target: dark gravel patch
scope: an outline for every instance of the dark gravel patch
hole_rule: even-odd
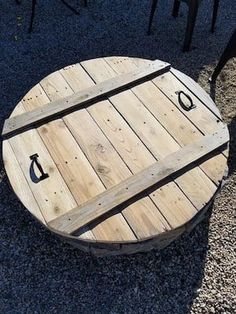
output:
[[[16,199],[9,185],[0,159],[0,301],[0,313],[171,313],[236,313],[235,282],[235,267],[236,147],[235,139],[236,129],[236,62],[232,60],[227,65],[218,80],[215,90],[211,91],[222,113],[224,120],[228,123],[231,136],[231,146],[229,162],[229,179],[221,194],[217,199],[211,216],[196,227],[189,235],[185,235],[160,253],[156,251],[128,256],[114,257],[99,259],[92,257],[60,241],[34,221],[30,215]],[[153,35],[146,36],[146,30],[150,5],[148,1],[90,1],[88,9],[82,8],[79,16],[74,15],[63,6],[60,1],[50,0],[38,1],[37,11],[33,34],[27,34],[30,1],[23,1],[22,5],[16,6],[14,0],[0,2],[0,125],[27,91],[46,75],[66,65],[95,57],[114,55],[126,55],[165,60],[198,81],[201,86],[209,92],[208,78],[212,71],[235,26],[236,8],[236,1],[227,0],[221,1],[216,32],[211,35],[210,30],[211,0],[204,0],[200,9],[193,40],[191,52],[183,54],[181,50],[186,20],[186,6],[182,4],[180,17],[175,20],[170,16],[172,1],[160,1],[158,13],[153,24]],[[73,1],[79,6],[80,1]]]

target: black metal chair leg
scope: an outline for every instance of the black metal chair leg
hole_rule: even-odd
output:
[[[86,0],[82,1],[84,2],[84,7],[87,7],[88,5],[88,1]]]
[[[230,39],[217,65],[210,79],[208,80],[212,83],[214,83],[216,80],[221,71],[229,59],[236,56],[236,30],[235,30]]]
[[[150,15],[149,19],[148,32],[147,31],[148,35],[150,35],[151,31],[151,28],[154,15],[157,5],[158,0],[153,0],[152,2]]]
[[[219,0],[214,0],[213,13],[212,19],[211,30],[212,34],[214,32],[216,20],[217,19],[217,15],[219,4]]]
[[[20,0],[15,0],[17,4],[20,4],[21,3]]]
[[[69,4],[64,0],[61,0],[62,3],[75,14],[78,15],[79,15],[79,12],[75,9]]]
[[[198,10],[198,0],[192,0],[189,4],[189,10],[187,24],[186,30],[184,43],[183,48],[183,52],[189,51],[192,38],[192,36],[196,20],[196,18]]]
[[[180,1],[176,0],[174,2],[174,4],[172,14],[172,16],[176,18],[177,16],[178,18],[179,9],[180,5]]]
[[[35,11],[36,5],[37,0],[32,0],[32,4],[31,19],[29,29],[29,33],[31,33],[33,29],[33,24],[35,15]]]

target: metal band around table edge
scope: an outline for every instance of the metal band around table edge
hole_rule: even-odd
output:
[[[157,162],[136,174],[121,182],[115,186],[96,196],[86,202],[62,215],[59,217],[48,222],[48,225],[55,230],[69,234],[72,234],[118,206],[151,187],[163,180],[171,176],[176,175],[203,158],[215,151],[225,146],[229,140],[229,136],[227,126],[224,126],[218,129],[212,134],[204,136],[199,140],[192,143],[167,156],[162,160]]]
[[[115,77],[95,85],[80,92],[74,94],[65,98],[60,99],[47,104],[39,108],[33,110],[5,120],[2,133],[2,137],[5,138],[18,133],[36,125],[43,124],[50,121],[59,116],[69,113],[82,107],[90,105],[98,100],[123,90],[134,85],[162,74],[170,70],[170,64],[162,62],[161,65],[159,61],[154,61],[148,65],[148,66],[136,69],[131,72],[119,75]]]

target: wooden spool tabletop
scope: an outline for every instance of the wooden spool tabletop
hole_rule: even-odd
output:
[[[109,57],[90,60],[69,66],[51,74],[31,89],[17,105],[6,124],[3,133],[6,137],[3,142],[3,157],[7,175],[16,194],[27,209],[45,226],[69,242],[85,250],[98,254],[110,254],[129,253],[167,245],[187,229],[196,224],[219,190],[227,168],[227,161],[229,134],[218,110],[209,96],[193,80],[163,62],[124,57]],[[43,171],[49,175],[41,180],[38,162],[42,165]]]

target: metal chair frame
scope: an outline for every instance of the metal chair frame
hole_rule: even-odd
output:
[[[174,3],[172,14],[172,16],[176,18],[178,16],[180,4],[180,1],[183,1],[187,3],[189,7],[187,22],[187,25],[185,34],[185,38],[184,42],[183,49],[184,52],[189,51],[192,39],[192,36],[195,24],[199,6],[201,1],[202,0],[175,0]],[[149,20],[148,31],[148,36],[149,34],[150,36],[153,19],[156,9],[158,0],[152,0],[151,9]],[[214,0],[213,11],[211,28],[211,32],[213,33],[215,28],[215,26],[219,4],[219,0]]]
[[[208,80],[212,83],[215,83],[216,80],[221,71],[228,61],[230,59],[234,57],[236,57],[236,28],[235,30],[230,38],[230,39],[219,61],[210,79]]]
[[[37,1],[38,0],[32,0],[31,18],[30,20],[29,33],[31,33],[33,29],[33,24],[35,16],[35,12]],[[79,13],[78,11],[64,0],[61,0],[62,3],[69,9],[74,13],[78,15]],[[83,0],[84,6],[85,7],[87,7],[87,0]],[[21,1],[19,0],[15,0],[17,4],[21,4]]]

